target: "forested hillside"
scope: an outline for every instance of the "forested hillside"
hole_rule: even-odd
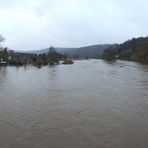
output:
[[[123,43],[116,46],[116,48],[112,48],[112,47],[105,50],[103,56],[104,59],[111,60],[120,59],[125,60],[129,60],[136,61],[144,63],[148,63],[148,37],[142,37],[138,38],[134,38]]]

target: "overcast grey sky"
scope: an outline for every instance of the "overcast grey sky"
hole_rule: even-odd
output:
[[[0,0],[0,34],[4,36],[6,40],[3,46],[7,46],[12,49],[19,50],[30,50],[46,48],[52,45],[58,47],[78,47],[82,46],[95,44],[114,43],[119,43],[124,41],[133,37],[146,36],[148,35],[148,20],[147,16],[148,12],[148,0]]]

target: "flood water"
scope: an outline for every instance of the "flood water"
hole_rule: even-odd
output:
[[[38,68],[29,66],[16,68],[17,67],[0,67],[0,148],[147,148],[148,146],[148,66],[132,62],[118,61],[115,63],[108,63],[101,60],[83,60],[81,61],[75,61],[74,65],[60,65],[52,67],[47,66],[39,69]]]

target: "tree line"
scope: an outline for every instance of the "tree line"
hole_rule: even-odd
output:
[[[148,63],[148,37],[141,37],[139,38],[134,38],[125,42],[121,44],[117,44],[115,47],[111,47],[105,50],[103,54],[103,57],[101,58],[108,60],[117,60],[115,59],[128,60],[135,61],[143,63]]]

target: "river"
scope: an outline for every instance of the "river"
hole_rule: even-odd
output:
[[[118,61],[114,63],[110,63],[100,60],[81,60],[76,62],[72,65],[59,65],[51,67],[47,66],[40,68],[40,69],[32,66],[20,67],[0,67],[0,147],[3,148],[147,148],[148,146],[148,66],[132,62],[122,61]]]

